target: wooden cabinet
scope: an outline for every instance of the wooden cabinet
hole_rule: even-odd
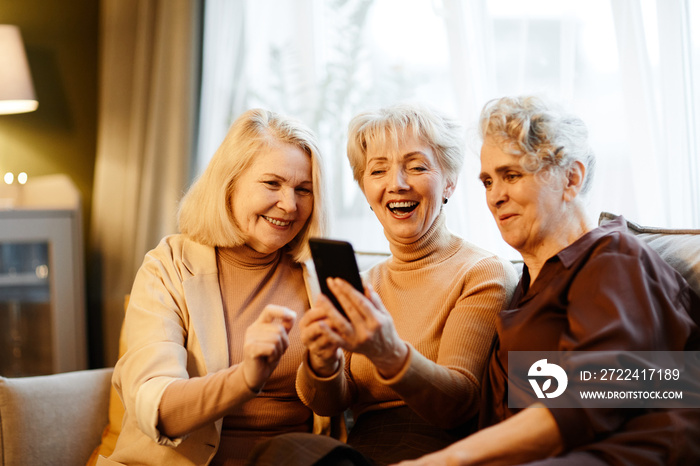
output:
[[[8,377],[36,375],[87,369],[86,323],[82,228],[79,197],[70,180],[53,178],[22,186],[21,196],[16,196],[9,208],[0,211],[0,375]],[[42,196],[50,196],[43,202]]]

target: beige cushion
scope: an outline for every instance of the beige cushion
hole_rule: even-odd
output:
[[[650,246],[670,265],[674,268],[684,277],[696,294],[700,295],[700,229],[669,229],[641,226],[628,220],[627,225],[630,232],[646,242]],[[599,219],[599,225],[603,225],[618,216],[610,213],[602,212]]]
[[[0,378],[0,465],[28,465],[85,464],[95,446],[100,442],[100,433],[107,421],[108,414],[107,409],[111,382],[112,368],[107,368],[34,377],[16,378]]]

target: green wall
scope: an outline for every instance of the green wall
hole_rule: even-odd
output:
[[[0,171],[26,172],[29,177],[60,173],[68,174],[80,191],[84,208],[83,217],[85,228],[89,223],[96,148],[97,126],[98,42],[99,0],[2,0],[0,4],[0,24],[13,24],[19,27],[24,41],[39,106],[35,112],[12,115],[0,115]]]
[[[39,106],[35,112],[12,115],[0,115],[0,174],[10,171],[14,173],[25,172],[31,177],[61,173],[68,175],[81,193],[83,204],[83,225],[87,271],[87,251],[97,138],[99,10],[99,0],[0,0],[0,24],[12,24],[19,27],[23,38]],[[88,308],[87,318],[89,351],[88,360],[90,367],[102,367],[100,308]]]

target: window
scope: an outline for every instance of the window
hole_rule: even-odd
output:
[[[598,158],[598,171],[588,207],[593,221],[602,210],[622,214],[642,224],[672,227],[700,228],[700,174],[697,139],[700,109],[700,6],[688,0],[621,2],[614,0],[559,1],[555,0],[431,0],[259,0],[251,1],[207,0],[205,8],[204,64],[199,157],[200,170],[206,165],[234,118],[248,107],[261,106],[299,117],[317,131],[326,160],[332,200],[332,236],[351,240],[358,250],[373,251],[388,249],[382,230],[352,178],[345,151],[347,121],[358,112],[402,100],[417,100],[429,103],[460,119],[470,131],[464,139],[469,151],[457,191],[445,209],[450,228],[472,242],[510,258],[518,257],[502,240],[485,205],[483,187],[477,182],[479,145],[473,134],[480,109],[488,99],[506,95],[538,93],[559,101],[587,122]]]

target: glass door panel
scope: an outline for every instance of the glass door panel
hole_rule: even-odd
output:
[[[10,377],[38,375],[53,373],[53,331],[50,285],[49,242],[0,242],[0,375]]]

